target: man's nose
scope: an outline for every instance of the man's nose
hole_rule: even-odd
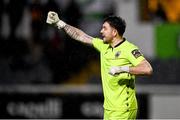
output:
[[[103,31],[103,30],[101,30],[100,32],[102,35]]]

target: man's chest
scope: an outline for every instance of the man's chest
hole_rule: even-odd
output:
[[[114,49],[110,48],[106,50],[101,53],[101,58],[103,63],[104,61],[104,64],[111,66],[119,66],[124,65],[128,63],[129,63],[128,56],[127,58],[127,53],[120,49]]]

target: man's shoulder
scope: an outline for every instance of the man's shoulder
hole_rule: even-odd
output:
[[[102,39],[98,38],[93,38],[92,41],[93,46],[100,51],[101,51],[107,48],[109,45],[104,43]]]
[[[125,49],[127,50],[138,49],[138,47],[134,44],[132,43],[127,40],[126,39],[124,46]]]

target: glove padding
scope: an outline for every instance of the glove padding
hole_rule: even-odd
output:
[[[129,72],[129,66],[122,66],[120,67],[118,66],[114,66],[110,68],[109,74],[113,75],[113,76],[120,73],[125,72]]]
[[[54,25],[53,24],[55,25],[60,29],[65,27],[66,23],[59,19],[58,14],[56,12],[50,11],[49,11],[47,16],[46,23]]]

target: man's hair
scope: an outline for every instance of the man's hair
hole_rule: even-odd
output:
[[[105,21],[103,22],[108,22],[109,23],[111,27],[115,28],[118,32],[119,35],[123,36],[124,33],[126,28],[126,24],[125,20],[120,17],[114,16],[109,16],[103,20]]]

